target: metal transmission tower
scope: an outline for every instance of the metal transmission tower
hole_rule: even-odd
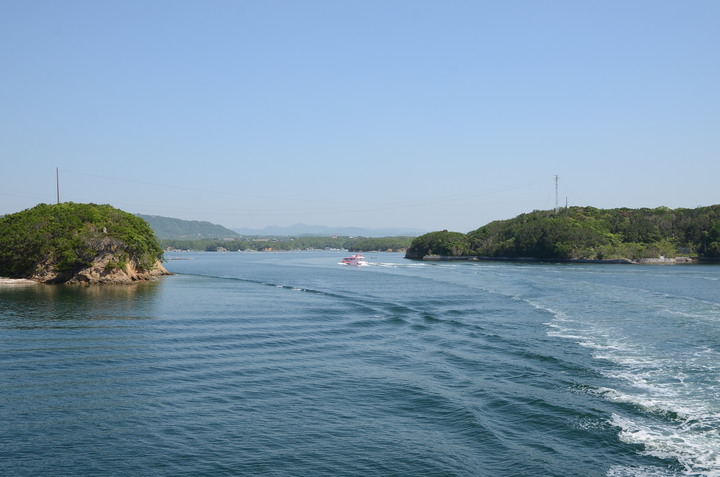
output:
[[[555,180],[555,208],[554,210],[556,214],[558,211],[558,190],[559,176],[557,175],[554,176]]]

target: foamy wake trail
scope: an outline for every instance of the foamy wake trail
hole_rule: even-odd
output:
[[[695,379],[699,376],[706,377],[714,373],[695,373],[694,369],[716,366],[718,359],[717,353],[706,353],[698,363],[698,353],[670,358],[658,356],[645,356],[630,352],[627,346],[625,350],[613,353],[604,352],[596,357],[615,362],[614,371],[605,373],[610,377],[626,384],[624,391],[606,389],[598,391],[609,401],[626,403],[635,406],[640,413],[631,416],[616,414],[612,415],[611,424],[619,428],[619,438],[624,442],[643,446],[645,454],[665,459],[675,460],[683,466],[685,476],[720,476],[720,412],[709,399],[719,393],[717,379]]]
[[[713,418],[709,416],[700,420],[691,418],[679,422],[674,426],[668,426],[657,423],[650,419],[631,419],[614,413],[610,423],[620,428],[619,437],[625,443],[643,445],[645,454],[660,458],[677,460],[684,468],[683,475],[716,477],[720,475],[720,456],[718,449],[720,438],[717,426],[718,422],[717,415]]]
[[[637,412],[618,412],[612,415],[609,423],[618,428],[618,438],[626,443],[642,446],[643,454],[679,463],[682,469],[680,474],[675,471],[619,466],[612,467],[607,475],[613,477],[682,475],[689,476],[720,477],[720,412],[716,398],[720,393],[720,352],[707,346],[687,349],[674,349],[672,355],[662,354],[663,348],[653,346],[613,328],[611,323],[604,324],[571,318],[562,312],[533,304],[553,314],[553,319],[546,323],[548,335],[570,340],[590,350],[594,358],[605,363],[598,368],[604,375],[618,383],[615,389],[603,388],[596,391],[604,400],[631,405]]]

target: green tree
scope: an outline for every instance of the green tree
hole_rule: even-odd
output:
[[[429,255],[452,256],[464,256],[470,253],[470,246],[467,235],[457,232],[450,232],[446,230],[442,231],[428,233],[414,239],[406,252],[406,257],[420,259]]]

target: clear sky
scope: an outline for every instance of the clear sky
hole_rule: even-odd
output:
[[[215,222],[230,228],[304,223],[333,226],[396,227],[467,232],[491,221],[555,206],[555,175],[559,175],[559,203],[600,207],[698,207],[720,202],[720,0],[525,1],[315,0],[108,1],[2,0],[0,8],[0,215],[56,201],[56,171],[59,167],[61,201],[107,203],[130,212]]]

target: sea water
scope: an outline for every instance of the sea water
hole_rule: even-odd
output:
[[[539,476],[720,476],[720,267],[699,265],[655,266],[499,263],[495,262],[415,262],[391,253],[366,254],[370,267],[339,266],[342,252],[299,252],[291,253],[173,253],[165,266],[176,275],[133,286],[51,286],[15,284],[0,286],[0,476],[129,475]]]

